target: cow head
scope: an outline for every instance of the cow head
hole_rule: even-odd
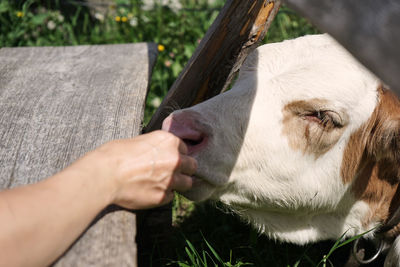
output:
[[[361,233],[385,222],[398,207],[400,196],[397,190],[399,179],[398,166],[399,158],[400,105],[396,96],[384,88],[376,78],[330,37],[326,35],[314,35],[260,47],[248,57],[241,70],[237,81],[231,90],[193,107],[175,112],[164,121],[163,128],[183,139],[189,147],[189,153],[198,160],[199,168],[194,177],[194,187],[184,195],[198,202],[207,199],[220,200],[263,232],[273,238],[301,244],[324,239],[335,239],[345,232],[349,236]]]

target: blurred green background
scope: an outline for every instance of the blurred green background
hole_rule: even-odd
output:
[[[146,123],[194,51],[204,34],[216,17],[224,4],[224,0],[183,0],[179,1],[151,0],[94,0],[84,1],[62,0],[30,0],[26,1],[18,0],[0,0],[0,47],[27,46],[52,46],[94,44],[105,44],[139,42],[154,42],[159,44],[159,53],[158,60],[153,72],[145,117]],[[282,7],[264,42],[273,42],[317,32],[306,20],[296,15],[289,9]]]

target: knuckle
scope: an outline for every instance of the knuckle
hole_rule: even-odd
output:
[[[156,131],[153,132],[159,135],[162,136],[163,136],[167,134],[167,132],[165,131],[160,130],[156,130]]]
[[[179,144],[181,141],[182,140],[178,137],[174,135],[170,135],[172,136],[172,140],[174,140],[174,141],[178,146]]]
[[[179,153],[178,152],[174,152],[171,158],[172,164],[175,166],[173,167],[177,167],[181,165],[182,161],[182,159]]]
[[[153,131],[152,134],[156,136],[157,138],[164,139],[167,135],[168,137],[168,133],[164,131],[160,130],[155,130],[157,131]]]
[[[178,147],[180,142],[180,138],[179,138],[173,134],[169,132],[160,130],[156,130],[158,131],[152,132],[156,134],[159,139],[163,139],[165,143],[166,143],[169,145]]]
[[[173,134],[168,132],[169,133],[165,132],[168,134],[169,140],[172,144],[177,145],[179,145],[180,139],[181,138],[179,138]]]
[[[152,134],[158,137],[162,137],[163,135],[163,131],[159,130],[155,130],[157,131],[153,131]]]
[[[166,192],[162,191],[161,191],[157,194],[156,199],[157,204],[162,203],[165,198],[166,198],[167,194]]]
[[[178,146],[181,146],[184,153],[185,154],[189,153],[188,152],[188,147],[187,146],[183,141],[179,140]]]
[[[167,192],[163,191],[165,192],[161,192],[157,195],[157,199],[156,204],[159,205],[165,203],[166,203],[172,200],[173,196],[173,193]]]

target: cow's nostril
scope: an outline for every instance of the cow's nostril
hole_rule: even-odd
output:
[[[201,135],[195,137],[193,136],[189,137],[185,136],[182,137],[183,142],[185,143],[188,149],[188,153],[189,155],[191,154],[192,155],[202,150],[207,144],[207,138],[205,135],[201,134]]]
[[[189,147],[191,146],[195,146],[201,144],[203,142],[204,138],[202,137],[201,137],[197,139],[189,139],[183,138],[183,142]]]
[[[172,115],[168,117],[164,120],[162,129],[170,132],[181,139],[186,145],[188,149],[188,154],[192,154],[196,153],[201,150],[206,146],[208,141],[208,137],[207,133],[203,130],[199,130],[199,123],[196,123],[194,119],[186,113],[181,113],[177,115]]]

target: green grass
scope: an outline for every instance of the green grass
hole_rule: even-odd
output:
[[[117,0],[115,6],[108,9],[106,15],[90,11],[87,7],[68,4],[63,1],[38,0],[18,1],[0,0],[0,47],[11,46],[50,46],[139,42],[154,42],[161,45],[157,63],[154,69],[146,109],[146,122],[148,120],[196,48],[199,42],[224,4],[223,0],[216,1],[211,7],[205,0],[182,0],[184,10],[176,11],[157,5],[153,10],[143,10],[141,0]],[[217,204],[204,203],[196,205],[180,197],[176,197],[173,212],[175,229],[170,246],[174,248],[173,253],[167,252],[164,247],[155,245],[152,261],[157,264],[182,267],[209,266],[288,266],[286,267],[328,265],[332,253],[346,253],[341,239],[337,243],[327,242],[304,246],[299,246],[274,242],[261,235]],[[315,28],[288,8],[282,7],[263,42],[274,42],[318,32]]]
[[[332,266],[342,266],[349,255],[351,242],[362,235],[346,240],[341,237],[336,241],[329,241],[301,246],[273,241],[262,235],[235,215],[231,213],[219,203],[203,203],[193,206],[181,196],[177,196],[175,202],[174,220],[176,224],[171,244],[175,249],[174,253],[164,252],[162,247],[155,249],[156,253],[153,255],[155,265],[165,266],[169,263],[173,266],[244,266],[293,267],[302,266],[318,267]]]

